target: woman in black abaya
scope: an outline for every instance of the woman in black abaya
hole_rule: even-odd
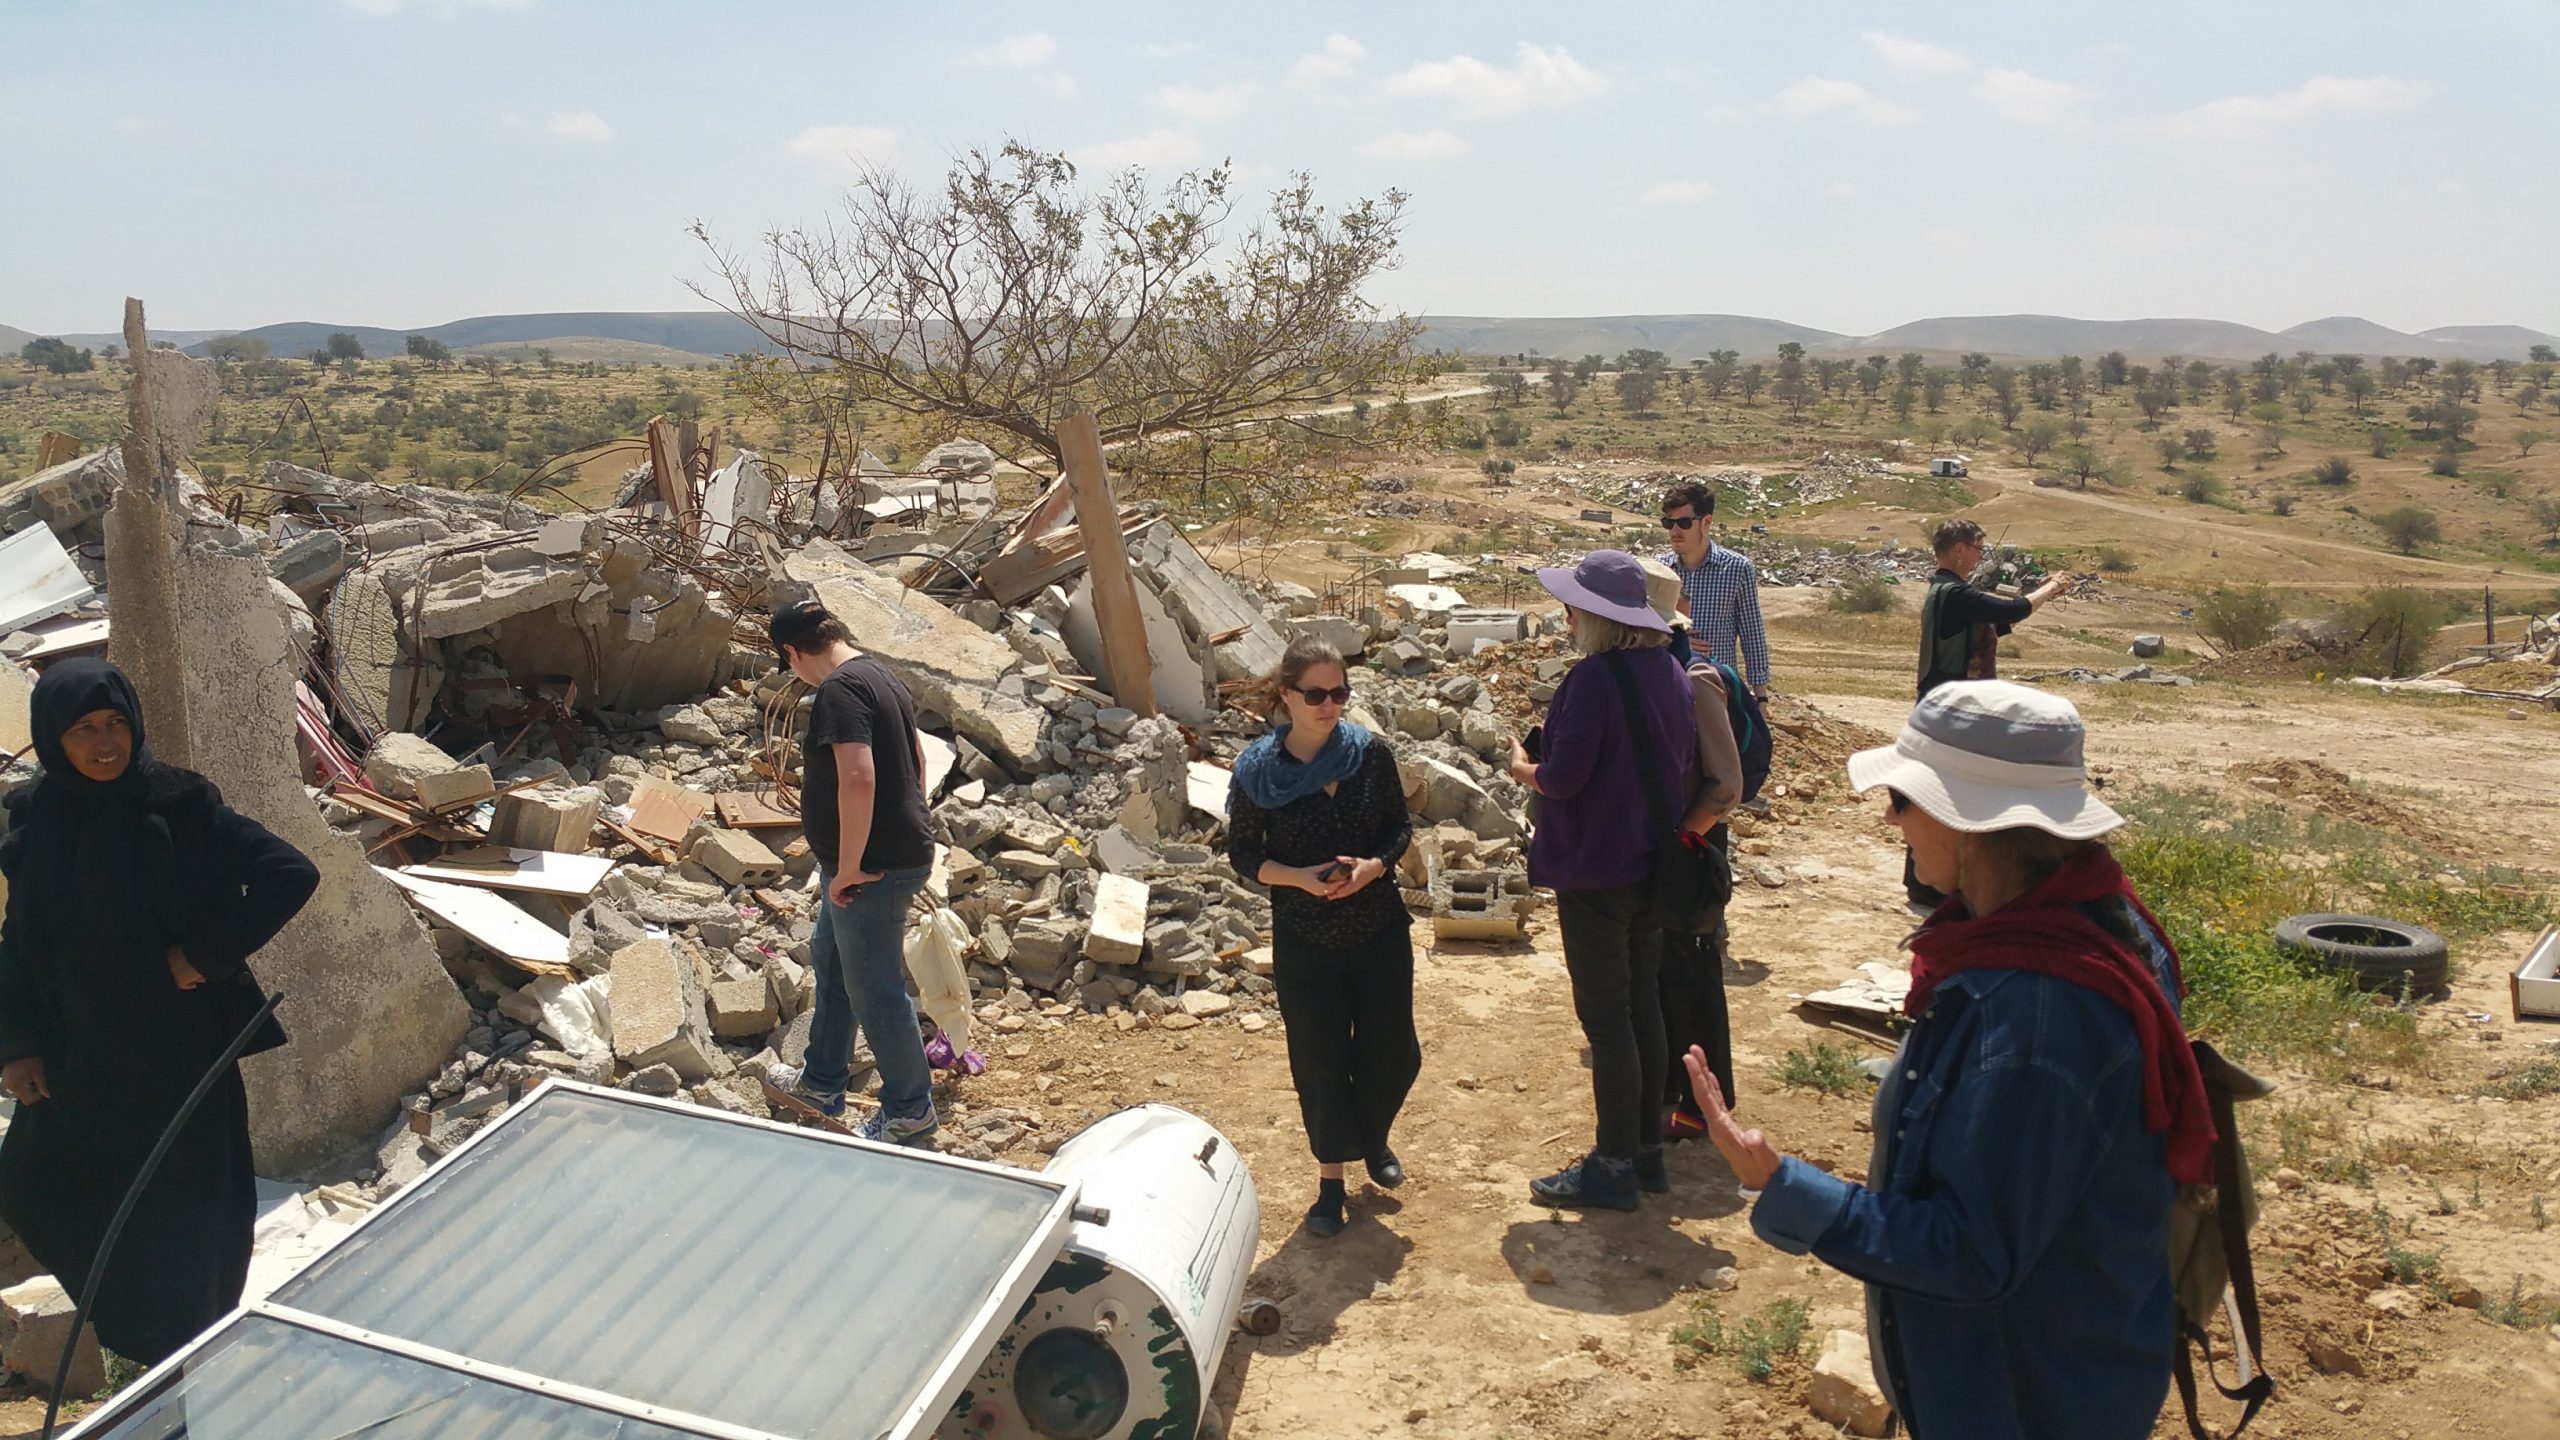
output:
[[[31,696],[31,733],[44,776],[9,798],[10,825],[0,850],[9,896],[0,932],[0,1084],[19,1104],[0,1152],[0,1218],[75,1297],[89,1281],[104,1229],[161,1133],[205,1072],[264,1001],[245,963],[298,912],[317,886],[317,870],[297,850],[226,806],[209,780],[150,757],[137,693],[121,671],[101,660],[73,659],[48,670]],[[245,1091],[236,1063],[217,1079],[149,1182],[107,1263],[92,1319],[107,1348],[147,1364],[170,1355],[236,1305],[250,1263],[255,1196]],[[251,1054],[285,1043],[272,1018],[248,1047]]]

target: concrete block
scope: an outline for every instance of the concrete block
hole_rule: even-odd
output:
[[[1506,874],[1485,871],[1446,871],[1434,878],[1430,886],[1433,932],[1437,940],[1511,940],[1525,937],[1528,894],[1525,882],[1515,890]]]
[[[583,566],[557,563],[524,546],[487,553],[473,569],[429,585],[418,605],[418,633],[427,639],[442,638],[487,628],[509,618],[577,599],[589,580]]]
[[[1818,1418],[1855,1436],[1880,1437],[1888,1434],[1893,1412],[1874,1376],[1867,1338],[1860,1331],[1832,1330],[1825,1336],[1808,1395],[1809,1406]]]
[[[1184,992],[1177,1003],[1182,1011],[1196,1018],[1206,1019],[1229,1013],[1235,1007],[1232,998],[1225,994],[1203,989]]]
[[[1429,823],[1469,820],[1490,797],[1472,777],[1445,762],[1421,754],[1407,754],[1396,757],[1411,808]]]
[[[475,764],[417,776],[412,784],[417,802],[430,809],[445,811],[490,798],[495,792],[494,778],[486,765]]]
[[[76,1302],[52,1276],[41,1275],[0,1292],[0,1368],[22,1373],[37,1390],[49,1387],[66,1348],[72,1348],[73,1359],[63,1392],[65,1398],[89,1396],[104,1388],[106,1379],[103,1354],[92,1327],[83,1327],[73,1345]]]
[[[1115,825],[1095,835],[1091,844],[1091,857],[1102,870],[1117,874],[1131,874],[1158,863],[1159,858],[1153,850],[1125,828]]]
[[[1527,620],[1525,614],[1519,610],[1472,607],[1463,607],[1450,613],[1447,628],[1447,642],[1452,653],[1462,656],[1472,655],[1480,645],[1510,643],[1527,637]]]
[[[306,601],[314,601],[326,594],[345,571],[347,565],[345,538],[333,528],[308,531],[283,544],[268,559],[269,574]]]
[[[708,987],[706,1001],[712,1035],[720,1039],[742,1039],[768,1034],[780,1023],[780,1001],[769,979],[759,976],[751,979],[718,981]]]
[[[455,760],[431,742],[403,731],[382,735],[364,761],[366,775],[373,788],[396,800],[417,800],[420,780],[425,777],[447,773],[460,768]]]
[[[634,1070],[662,1063],[670,1066],[688,1083],[698,1083],[714,1073],[704,990],[694,964],[665,941],[649,940],[626,948],[612,956],[611,1018],[614,1055]]]
[[[1408,639],[1400,639],[1388,645],[1376,663],[1389,673],[1410,678],[1428,674],[1434,663],[1429,653],[1418,642]]]
[[[656,718],[661,733],[670,741],[713,748],[725,747],[731,737],[730,733],[717,723],[702,706],[686,704],[666,707],[659,711]]]
[[[1055,994],[1068,986],[1075,967],[1078,942],[1076,927],[1068,921],[1051,919],[1026,922],[1011,935],[1009,954],[1002,963],[1029,988]]]
[[[784,862],[749,832],[714,828],[704,831],[690,850],[688,858],[716,875],[728,886],[767,885],[780,881],[785,872]]]
[[[1107,965],[1136,965],[1144,956],[1149,886],[1123,875],[1105,874],[1099,877],[1091,926],[1082,949],[1085,957]]]
[[[1309,614],[1292,618],[1282,623],[1284,631],[1292,637],[1311,635],[1330,644],[1347,659],[1356,658],[1363,654],[1372,638],[1370,628],[1352,619],[1340,616]]]
[[[586,853],[604,801],[600,792],[584,787],[571,790],[535,789],[514,791],[498,798],[489,832],[492,845],[569,854]]]
[[[2134,636],[2130,648],[2130,653],[2136,657],[2146,659],[2159,657],[2165,654],[2166,642],[2164,637],[2156,634],[2143,634]]]

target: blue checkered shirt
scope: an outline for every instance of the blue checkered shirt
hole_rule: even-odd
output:
[[[1763,690],[1769,683],[1769,655],[1753,565],[1746,555],[1712,543],[1705,561],[1694,570],[1684,567],[1673,553],[1660,557],[1680,578],[1689,607],[1693,647],[1702,648],[1715,659],[1743,674],[1750,687]]]

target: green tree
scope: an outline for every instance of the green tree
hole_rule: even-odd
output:
[[[2261,583],[2238,587],[2218,587],[2195,606],[2192,619],[2197,632],[2224,655],[2266,644],[2283,618],[2278,600],[2268,586]]]
[[[1133,494],[1175,484],[1274,509],[1313,499],[1312,480],[1347,481],[1353,461],[1422,436],[1391,417],[1355,440],[1331,426],[1260,423],[1415,384],[1424,369],[1412,316],[1378,314],[1363,292],[1397,261],[1404,224],[1402,191],[1338,206],[1319,203],[1311,176],[1290,176],[1254,223],[1234,231],[1234,175],[1226,164],[1156,183],[1134,166],[1087,186],[1068,159],[1014,143],[956,157],[940,186],[914,187],[885,169],[860,176],[825,226],[769,232],[754,260],[721,248],[701,223],[693,227],[717,278],[705,291],[762,333],[782,370],[764,404],[801,403],[810,386],[839,392],[864,409],[909,416],[932,426],[966,425],[1061,468],[1060,423],[1089,412]]]
[[[57,375],[94,370],[95,357],[92,351],[74,347],[59,338],[43,337],[26,342],[19,348],[21,360]]]
[[[2121,351],[2110,351],[2100,357],[2097,368],[2099,389],[2103,393],[2127,382],[2129,371],[2128,357]]]
[[[2344,456],[2333,455],[2323,459],[2314,467],[2313,478],[2319,483],[2326,486],[2342,488],[2352,483],[2354,476],[2352,463]]]
[[[2038,416],[2027,423],[2017,434],[2015,443],[2023,461],[2031,467],[2040,456],[2052,450],[2063,438],[2062,424],[2050,417]]]
[[[1984,374],[1984,380],[1991,392],[1994,409],[2004,430],[2013,428],[2024,404],[2019,392],[2017,372],[2009,366],[1988,367]]]
[[[2174,472],[2178,467],[2178,462],[2184,454],[2184,447],[2178,438],[2162,434],[2155,443],[2155,447],[2161,458],[2163,469]]]
[[[2513,438],[2518,448],[2518,457],[2529,457],[2533,449],[2550,438],[2546,431],[2528,428],[2517,431]]]
[[[2250,413],[2255,424],[2262,449],[2275,454],[2284,454],[2283,444],[2285,415],[2282,405],[2273,401],[2267,401],[2254,406]]]
[[[405,352],[408,356],[425,362],[432,367],[441,368],[452,361],[452,351],[446,343],[421,335],[412,334],[405,337]]]
[[[1767,384],[1767,375],[1763,366],[1756,362],[1743,368],[1737,378],[1746,405],[1756,404],[1756,395]]]
[[[2093,480],[2111,484],[2117,481],[2116,462],[2089,444],[2076,442],[2063,447],[2059,455],[2059,463],[2063,473],[2075,482],[2076,488],[2085,491]]]
[[[2549,538],[2550,543],[2560,544],[2560,498],[2535,498],[2530,505],[2530,510],[2537,528]]]
[[[2216,453],[2218,442],[2214,431],[2205,427],[2193,427],[2185,432],[2183,443],[2187,457],[2199,460],[2211,460]]]
[[[2538,364],[2560,363],[2560,351],[2548,344],[2535,344],[2529,348],[2529,360]]]
[[[1990,356],[1977,352],[1970,352],[1961,356],[1959,363],[1960,382],[1965,393],[1971,394],[1975,384],[1991,367]]]
[[[1532,434],[1530,425],[1518,415],[1506,412],[1495,416],[1486,427],[1487,438],[1498,448],[1515,449],[1527,443]]]
[[[1488,392],[1497,406],[1506,407],[1517,405],[1525,400],[1527,388],[1526,377],[1517,371],[1503,369],[1495,372],[1487,377]]]
[[[1918,400],[1918,393],[1909,381],[1899,381],[1888,396],[1888,402],[1894,413],[1897,422],[1906,425],[1910,422]]]
[[[1924,406],[1928,414],[1936,415],[1943,411],[1949,378],[1942,369],[1933,368],[1924,373],[1922,384]]]
[[[1662,352],[1650,349],[1631,349],[1621,353],[1616,362],[1620,370],[1643,370],[1659,376],[1667,370],[1669,364],[1667,356]]]
[[[350,332],[333,332],[327,337],[326,352],[331,360],[362,360],[366,356],[359,337]]]
[[[2421,544],[2434,542],[2442,538],[2439,519],[2434,513],[2418,506],[2410,505],[2399,507],[2376,516],[2375,523],[2388,543],[2404,555],[2414,555]]]
[[[1569,411],[1578,394],[1578,386],[1570,376],[1561,371],[1549,372],[1546,385],[1546,397],[1552,412],[1557,418],[1563,418]]]
[[[1895,362],[1896,371],[1899,378],[1905,384],[1917,384],[1926,366],[1926,357],[1922,352],[1910,351],[1899,355]]]
[[[2403,676],[2417,671],[2444,617],[2440,606],[2419,591],[2401,587],[2384,587],[2363,592],[2349,609],[2346,619],[2351,632],[2359,637],[2354,664],[2362,670],[2388,677]]]

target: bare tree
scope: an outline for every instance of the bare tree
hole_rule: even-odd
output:
[[[698,221],[692,232],[710,254],[717,281],[696,291],[747,319],[794,370],[829,374],[853,402],[922,418],[944,433],[967,429],[1060,466],[1059,424],[1088,409],[1133,489],[1178,479],[1235,497],[1285,501],[1299,477],[1337,474],[1357,451],[1397,443],[1426,424],[1422,406],[1388,405],[1388,422],[1353,429],[1325,413],[1367,393],[1399,391],[1425,372],[1412,347],[1420,324],[1406,315],[1381,316],[1362,296],[1362,286],[1396,262],[1405,195],[1395,191],[1336,210],[1317,204],[1309,176],[1294,175],[1247,230],[1225,233],[1235,209],[1228,166],[1182,174],[1159,189],[1134,167],[1086,189],[1068,160],[1009,141],[999,152],[972,151],[954,161],[940,190],[920,192],[885,170],[862,174],[829,225],[770,233],[752,260],[722,247]]]

